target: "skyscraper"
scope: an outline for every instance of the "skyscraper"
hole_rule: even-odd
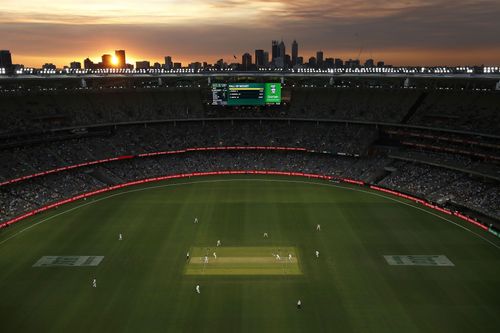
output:
[[[258,49],[256,50],[255,51],[255,64],[257,68],[259,68],[265,66],[264,59],[264,50]]]
[[[102,67],[105,68],[111,68],[112,66],[112,59],[111,55],[107,54],[103,54],[105,55],[102,55]]]
[[[252,64],[252,56],[248,53],[244,53],[242,57],[242,66],[243,70],[249,70],[251,68]]]
[[[291,58],[289,54],[285,54],[284,61],[284,66],[288,68],[293,67],[291,62]]]
[[[291,58],[292,62],[292,66],[295,66],[297,64],[298,52],[298,44],[296,40],[295,39],[292,43],[292,56]]]
[[[172,57],[170,56],[165,56],[165,61],[164,65],[165,69],[169,70],[173,68],[173,66]]]
[[[279,44],[279,48],[278,46],[279,52],[279,57],[280,57],[284,59],[285,58],[286,50],[285,44],[282,39],[282,41]]]
[[[322,67],[323,65],[323,51],[317,51],[316,58],[316,62],[318,67]]]
[[[269,52],[264,51],[263,56],[263,63],[265,67],[269,66]]]
[[[121,68],[125,68],[126,66],[126,61],[125,50],[115,50],[115,56],[117,60],[117,62],[116,67]]]
[[[272,42],[272,55],[273,55],[272,59],[272,63],[273,63],[275,67],[281,68],[285,67],[285,56],[286,52],[285,43],[282,41],[278,43],[279,42],[275,40],[273,41]]]
[[[280,43],[276,40],[274,40],[273,39],[272,44],[271,61],[274,61],[278,56],[279,58],[279,49],[278,44]]]
[[[9,50],[0,50],[0,68],[11,68],[12,66],[12,61],[11,54]]]

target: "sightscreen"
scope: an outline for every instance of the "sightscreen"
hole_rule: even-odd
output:
[[[271,105],[277,105],[281,104],[281,83],[212,83],[212,105],[231,106],[248,106]]]

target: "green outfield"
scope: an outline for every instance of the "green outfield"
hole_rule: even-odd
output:
[[[301,178],[275,177],[228,176],[184,179],[129,188],[73,203],[41,214],[0,231],[0,332],[385,332],[497,332],[500,324],[500,240],[473,226],[406,201],[355,186],[339,185]],[[300,299],[303,307],[297,310],[296,303]],[[201,286],[199,295],[195,290],[196,285]]]

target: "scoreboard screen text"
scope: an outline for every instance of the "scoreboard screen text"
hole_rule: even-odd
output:
[[[248,106],[271,105],[279,105],[281,102],[281,83],[214,83],[212,86],[212,105],[231,106]]]

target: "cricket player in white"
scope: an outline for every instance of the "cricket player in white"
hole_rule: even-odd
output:
[[[319,231],[321,230],[321,228],[320,224],[317,224],[316,230]]]
[[[289,261],[292,261],[292,254],[289,254],[288,258],[289,256]]]
[[[205,264],[208,263],[208,256],[205,256],[204,258],[204,262]]]
[[[186,255],[186,260],[189,260],[190,256],[189,250]]]
[[[219,240],[217,240],[217,247],[221,246],[221,241]]]
[[[297,308],[300,309],[301,309],[301,300],[299,299],[297,303]]]
[[[95,277],[92,282],[93,289],[94,288],[98,287],[97,286],[97,281]]]
[[[198,294],[200,294],[200,286],[198,285],[197,284],[195,289]]]
[[[216,252],[213,253],[214,259],[218,259],[217,258]]]
[[[276,259],[279,260],[280,260],[280,258],[279,254],[276,254]]]
[[[198,219],[199,218],[195,217],[194,222],[196,225],[198,223]]]
[[[120,232],[119,237],[120,242],[122,239],[122,234]]]
[[[315,253],[317,258],[319,258],[319,252],[317,249]]]
[[[268,238],[268,234],[266,231],[263,235],[264,238]]]

